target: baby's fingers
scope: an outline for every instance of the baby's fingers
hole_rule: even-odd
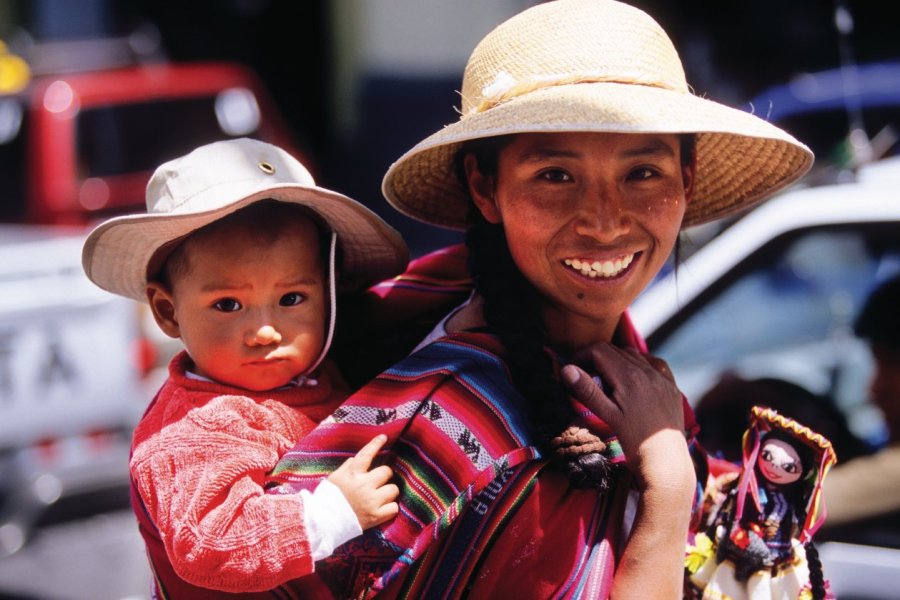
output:
[[[376,492],[377,496],[382,504],[387,504],[392,503],[396,504],[395,500],[400,496],[399,487],[395,484],[387,484],[378,488]]]
[[[386,522],[396,517],[399,512],[399,506],[397,502],[388,502],[379,508],[372,516],[372,521],[371,526],[376,526]]]
[[[350,462],[361,471],[367,471],[371,465],[372,462],[384,446],[387,441],[387,436],[383,434],[379,434],[362,447],[355,456],[347,461]]]
[[[367,477],[369,482],[375,487],[379,487],[383,486],[392,479],[393,473],[392,469],[386,465],[382,465],[375,468],[368,472]]]

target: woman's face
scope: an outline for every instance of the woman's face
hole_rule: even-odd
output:
[[[678,135],[589,133],[537,133],[515,135],[499,152],[496,176],[485,176],[476,169],[477,162],[471,155],[464,160],[473,198],[488,222],[503,224],[510,252],[519,269],[540,294],[543,320],[550,340],[575,349],[599,338],[610,340],[621,315],[663,266],[677,239],[693,180],[693,165],[683,166]]]

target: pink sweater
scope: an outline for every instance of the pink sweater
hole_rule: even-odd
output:
[[[184,371],[192,365],[189,357],[182,352],[170,363],[170,375],[134,432],[130,470],[135,487],[163,544],[171,569],[154,564],[157,575],[173,570],[184,582],[158,582],[177,589],[184,583],[224,591],[261,591],[313,572],[313,560],[303,524],[302,496],[265,494],[262,486],[266,476],[282,455],[346,398],[347,393],[335,368],[326,362],[315,387],[294,387],[255,393],[212,382],[188,378]],[[150,554],[155,564],[164,558]]]

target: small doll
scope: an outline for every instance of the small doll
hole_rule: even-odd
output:
[[[686,564],[689,579],[689,597],[708,599],[817,599],[829,597],[816,550],[812,545],[812,536],[824,519],[824,508],[821,504],[821,487],[824,476],[836,460],[830,442],[822,436],[771,409],[756,406],[751,411],[750,425],[743,438],[743,463],[739,472],[722,475],[713,482],[708,493],[706,531],[697,535],[688,552]]]

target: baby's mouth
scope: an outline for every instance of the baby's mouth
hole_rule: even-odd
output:
[[[611,260],[599,260],[591,261],[586,259],[572,258],[568,258],[564,260],[564,264],[584,276],[592,278],[612,278],[617,276],[624,272],[631,264],[636,254],[631,254]]]

